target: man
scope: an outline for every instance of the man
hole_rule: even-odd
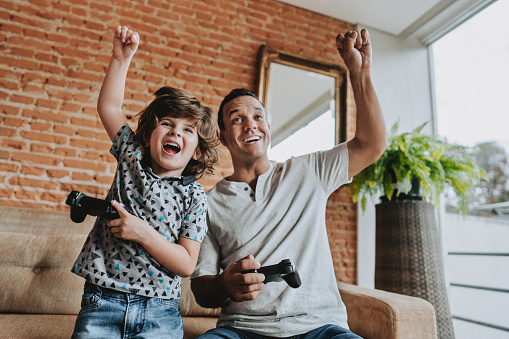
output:
[[[234,170],[233,174],[219,182],[209,193],[208,233],[202,244],[199,262],[191,283],[197,302],[204,307],[222,307],[217,327],[199,338],[360,338],[348,330],[346,310],[338,291],[325,227],[325,207],[329,195],[363,169],[378,159],[387,146],[385,126],[382,113],[371,79],[371,47],[368,31],[340,33],[336,39],[337,48],[348,69],[357,107],[356,131],[354,139],[328,150],[292,158],[283,163],[269,161],[267,151],[270,141],[270,127],[264,108],[252,92],[242,89],[233,90],[222,102],[217,120],[221,131],[221,141],[230,151]],[[302,281],[301,287],[292,290],[286,283],[271,282],[265,286],[263,274],[245,272],[266,265],[275,264],[286,258],[294,260]]]

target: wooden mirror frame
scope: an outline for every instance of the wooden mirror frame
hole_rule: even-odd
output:
[[[271,63],[276,63],[299,69],[333,77],[335,80],[334,97],[335,101],[335,143],[337,144],[346,141],[347,133],[347,74],[348,72],[345,66],[316,60],[280,50],[266,45],[261,45],[259,55],[259,69],[257,89],[257,94],[262,104],[266,107],[269,89],[270,67]]]

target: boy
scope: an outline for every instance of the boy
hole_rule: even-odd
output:
[[[179,304],[181,277],[189,276],[195,269],[201,243],[206,231],[206,195],[195,177],[211,172],[217,159],[218,130],[210,110],[187,92],[165,86],[155,93],[156,98],[140,113],[136,135],[130,128],[121,110],[128,66],[139,45],[139,34],[118,25],[114,37],[113,52],[99,96],[97,107],[102,123],[113,144],[110,151],[118,161],[116,175],[108,195],[119,214],[119,219],[109,221],[98,218],[85,243],[71,271],[86,279],[81,310],[76,321],[73,338],[86,338],[135,336],[161,338],[181,338],[183,334]]]

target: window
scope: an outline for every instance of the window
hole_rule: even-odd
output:
[[[446,275],[449,281],[449,300],[456,337],[464,339],[477,338],[509,338],[509,325],[507,321],[509,312],[509,187],[508,153],[509,149],[509,107],[506,101],[509,94],[507,82],[509,75],[509,23],[506,18],[509,11],[509,1],[498,1],[432,45],[435,70],[435,92],[437,100],[437,120],[438,134],[452,143],[478,147],[472,154],[486,171],[491,181],[481,183],[471,198],[468,217],[464,218],[455,213],[455,198],[453,192],[445,192],[446,213],[441,216],[446,256]]]
[[[321,150],[331,149],[335,144],[335,117],[330,109],[325,112],[273,147],[269,149],[268,154],[270,159],[280,162],[283,162],[292,156],[297,156]]]
[[[482,210],[483,205],[509,201],[509,169],[507,155],[509,148],[509,106],[506,101],[509,91],[507,80],[509,76],[509,23],[506,19],[509,8],[509,1],[498,1],[432,45],[435,69],[437,108],[437,120],[438,134],[450,142],[479,148],[471,154],[487,172],[491,181],[482,183],[472,197],[468,213],[478,215],[489,215],[492,210]],[[454,211],[455,200],[453,192],[447,192],[445,199],[448,211]]]

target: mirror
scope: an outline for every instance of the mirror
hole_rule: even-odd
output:
[[[334,145],[346,140],[346,67],[339,65],[326,63],[303,57],[263,45],[260,50],[258,91],[258,95],[270,116],[272,142],[271,146],[272,150],[286,142],[306,153],[320,149],[330,148]],[[298,140],[310,146],[310,150],[303,151],[301,146],[295,145]],[[303,128],[310,128],[305,133]],[[304,134],[304,138],[298,134]]]

